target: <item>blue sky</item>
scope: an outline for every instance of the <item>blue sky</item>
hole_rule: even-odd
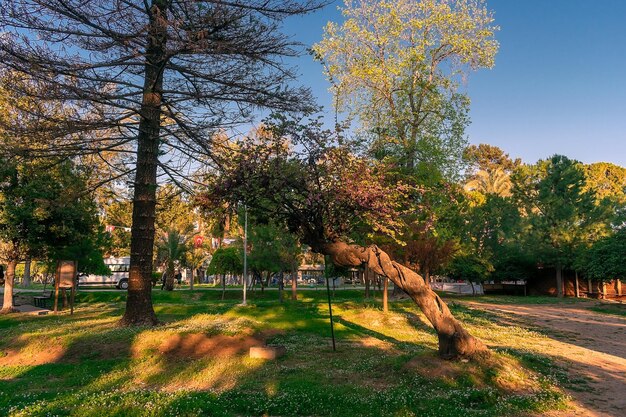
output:
[[[501,29],[497,35],[500,46],[495,68],[471,74],[464,88],[472,99],[471,115],[472,123],[467,132],[470,143],[489,143],[500,147],[511,155],[531,163],[556,153],[563,154],[586,163],[605,161],[626,166],[626,17],[626,0],[487,0],[488,7],[495,12],[496,23]],[[307,46],[321,39],[324,24],[329,20],[339,21],[341,16],[337,9],[338,1],[314,14],[289,20],[284,29]],[[302,82],[310,88],[329,113],[332,106],[320,65],[307,56],[297,60]]]

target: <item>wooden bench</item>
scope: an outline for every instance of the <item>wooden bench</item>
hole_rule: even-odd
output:
[[[41,296],[34,296],[33,298],[33,302],[36,307],[45,308],[46,308],[47,299],[48,300],[52,300],[53,291],[44,291]]]

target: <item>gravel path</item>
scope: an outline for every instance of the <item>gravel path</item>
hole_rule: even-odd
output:
[[[576,409],[549,415],[554,416],[597,416],[626,417],[626,318],[622,317],[594,312],[588,309],[591,303],[568,305],[561,304],[537,305],[486,304],[469,302],[470,307],[490,311],[503,315],[508,319],[526,324],[531,327],[538,326],[548,330],[549,339],[542,347],[542,352],[554,358],[569,371],[571,378],[588,380],[587,389],[570,392]]]

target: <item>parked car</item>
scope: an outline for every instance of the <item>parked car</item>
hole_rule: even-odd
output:
[[[111,272],[111,275],[95,275],[91,274],[87,275],[79,275],[78,282],[79,287],[102,286],[108,286],[112,285],[119,289],[126,290],[128,289],[128,285],[130,261],[130,257],[122,257],[118,258],[105,258],[104,262]]]

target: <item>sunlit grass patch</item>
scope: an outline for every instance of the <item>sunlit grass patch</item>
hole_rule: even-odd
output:
[[[606,314],[619,316],[626,317],[626,304],[614,304],[602,303],[602,304],[591,307],[589,309],[596,312]]]
[[[155,292],[155,306],[162,324],[153,328],[123,328],[116,326],[125,298],[113,292],[81,293],[76,314],[33,318],[21,316],[0,317],[0,361],[9,354],[33,357],[41,352],[59,350],[59,356],[43,358],[37,363],[0,365],[0,415],[21,416],[71,415],[80,416],[254,416],[259,415],[354,416],[504,416],[564,407],[567,399],[558,387],[567,381],[555,373],[551,360],[534,349],[546,336],[520,326],[509,324],[498,316],[458,305],[451,308],[470,330],[497,349],[485,362],[448,362],[436,358],[437,336],[411,301],[393,302],[389,313],[383,313],[378,301],[364,300],[362,292],[338,291],[333,301],[337,352],[332,350],[325,292],[308,291],[297,301],[287,300],[279,305],[276,291],[255,294],[247,306],[240,306],[236,291],[222,302],[218,291],[174,292]],[[248,357],[249,346],[266,343],[286,346],[287,355],[275,361],[253,360]]]

